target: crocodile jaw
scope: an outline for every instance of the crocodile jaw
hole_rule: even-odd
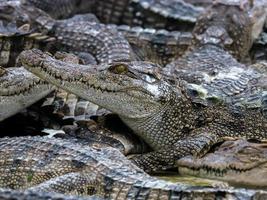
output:
[[[41,80],[37,77],[22,68],[6,68],[6,73],[0,76],[0,121],[1,121],[15,114],[39,100],[47,95],[52,91],[53,91],[55,87]]]
[[[255,168],[245,170],[239,169],[224,169],[220,170],[215,168],[201,168],[195,169],[187,167],[183,167],[183,166],[178,168],[179,174],[189,176],[187,175],[193,176],[212,179],[220,180],[228,182],[235,185],[241,186],[262,187],[266,187],[267,185],[266,178],[267,180],[267,163],[257,166],[255,166]]]
[[[0,96],[0,121],[1,121],[17,113],[23,109],[31,105],[49,94],[52,90],[52,86],[47,84],[41,84],[27,91],[23,91],[21,94],[9,96]]]
[[[206,178],[221,180],[237,185],[243,185],[257,187],[267,187],[266,177],[267,179],[267,161],[266,157],[267,151],[267,143],[253,143],[246,141],[248,140],[240,139],[235,141],[227,141],[222,144],[219,149],[212,153],[208,153],[208,154],[201,158],[195,158],[192,156],[187,156],[178,160],[177,163],[179,172],[183,175],[189,175]]]

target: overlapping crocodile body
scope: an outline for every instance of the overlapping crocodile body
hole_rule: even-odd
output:
[[[73,51],[88,52],[94,55],[98,62],[107,62],[116,61],[131,60],[131,50],[129,45],[127,41],[123,36],[118,33],[116,29],[109,28],[105,25],[93,22],[88,22],[84,21],[78,22],[70,22],[66,21],[60,21],[56,22],[53,28],[52,32],[53,36],[57,38],[57,42],[62,46],[64,46],[69,50]]]
[[[140,190],[139,197],[150,197],[150,195],[155,195],[159,197],[164,197],[168,195],[168,191],[178,191],[186,186],[177,184],[177,185],[158,180],[149,176],[135,166],[116,150],[111,148],[105,148],[99,149],[87,147],[77,141],[44,138],[38,137],[22,137],[20,138],[1,138],[1,159],[4,163],[0,166],[6,173],[1,176],[0,181],[1,187],[6,187],[16,189],[27,189],[31,191],[46,191],[64,193],[66,194],[91,195],[95,194],[103,197],[115,199],[120,197],[131,198],[131,195],[138,195],[136,190]],[[147,187],[146,193],[141,192],[143,187]],[[13,173],[14,169],[16,173]]]
[[[132,26],[137,26],[159,28],[170,30],[179,29],[183,28],[188,29],[192,28],[194,22],[203,10],[201,7],[195,7],[186,3],[182,0],[171,0],[167,1],[157,0],[129,0],[115,1],[109,0],[105,1],[101,0],[97,1],[86,1],[70,0],[66,1],[58,0],[54,1],[48,0],[43,1],[35,0],[25,0],[27,4],[33,5],[47,12],[52,16],[57,18],[64,17],[69,17],[74,14],[86,12],[90,12],[96,15],[102,23],[124,24]],[[184,26],[181,26],[182,22]]]
[[[117,29],[121,33],[122,33],[131,45],[135,54],[137,59],[150,61],[164,66],[168,63],[182,56],[191,44],[193,37],[191,33],[187,32],[169,31],[161,29],[162,30],[152,29],[144,29],[140,27],[131,27],[124,25],[118,26],[114,25],[110,25]]]
[[[117,151],[111,148],[107,148],[99,149],[87,147],[77,141],[63,140],[53,138],[31,137],[19,137],[15,138],[0,138],[0,144],[1,148],[0,153],[1,164],[0,169],[6,172],[0,175],[0,186],[5,187],[26,189],[25,192],[16,192],[0,191],[0,195],[16,199],[18,193],[26,199],[31,199],[33,194],[36,198],[40,195],[46,193],[42,198],[47,200],[47,197],[54,198],[70,199],[75,198],[47,192],[54,192],[67,194],[86,195],[94,195],[110,199],[153,199],[157,198],[164,199],[180,198],[187,199],[207,197],[213,198],[226,196],[233,198],[239,198],[240,196],[248,198],[263,198],[267,194],[263,191],[214,189],[204,190],[190,187],[180,184],[175,184],[153,178],[143,172],[126,159]]]
[[[96,2],[93,0],[88,0],[90,1],[82,0],[57,0],[53,1],[49,0],[41,0],[43,1],[37,0],[22,0],[23,4],[36,6],[38,8],[43,10],[51,16],[57,19],[70,17],[78,13],[91,12],[92,10],[93,4]]]

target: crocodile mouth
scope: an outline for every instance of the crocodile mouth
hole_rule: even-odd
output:
[[[6,68],[0,68],[0,96],[5,97],[17,96],[21,95],[25,96],[28,94],[32,93],[32,91],[39,88],[41,90],[40,91],[44,89],[52,89],[53,86],[47,82],[41,79],[40,79],[31,73],[27,71],[23,68],[10,68],[4,69]]]
[[[223,177],[228,174],[240,174],[245,173],[254,169],[254,167],[248,168],[241,168],[233,166],[229,166],[224,168],[220,168],[209,166],[206,165],[206,166],[197,167],[181,166],[178,167],[179,173],[184,174],[199,176],[206,177],[206,176],[211,177]]]
[[[189,176],[205,178],[209,179],[225,181],[229,183],[234,186],[249,187],[254,188],[258,188],[262,187],[266,188],[267,186],[266,180],[267,176],[267,170],[266,172],[267,167],[266,162],[264,162],[253,166],[245,168],[243,167],[232,166],[228,166],[223,168],[207,166],[197,167],[179,166],[178,169],[179,173],[183,176]]]
[[[122,84],[118,81],[121,75],[109,72],[109,66],[106,66],[104,70],[102,69],[98,69],[97,70],[98,66],[89,66],[77,65],[77,69],[75,69],[76,64],[72,64],[60,61],[52,58],[35,49],[30,51],[25,51],[20,54],[20,61],[24,64],[25,68],[42,79],[51,81],[53,83],[56,81],[63,86],[67,83],[74,85],[82,85],[93,90],[97,92],[104,93],[117,93],[121,92],[129,95],[135,97],[133,96],[139,97],[138,93],[142,93],[153,97],[153,92],[149,92],[151,87],[146,88],[140,87],[141,85],[134,81],[134,78],[128,77],[127,79],[128,83],[134,86],[128,86],[123,83]]]
[[[4,96],[8,97],[15,96],[23,95],[26,96],[28,94],[32,93],[32,92],[36,87],[41,88],[53,89],[52,88],[52,86],[48,83],[44,81],[40,80],[38,81],[33,82],[28,85],[24,87],[20,87],[16,88],[15,87],[2,89],[0,91],[0,96]]]
[[[63,85],[67,82],[73,84],[81,84],[86,86],[98,92],[103,93],[116,93],[120,92],[124,93],[128,93],[131,91],[141,91],[144,93],[150,94],[153,95],[150,92],[142,88],[138,87],[137,86],[116,88],[116,86],[113,87],[107,84],[93,84],[90,80],[90,78],[85,77],[78,79],[75,77],[70,77],[66,75],[62,74],[62,75],[57,73],[57,71],[52,69],[48,69],[44,64],[40,64],[39,66],[34,67],[34,69],[30,69],[28,68],[31,72],[42,78],[42,75],[50,77],[55,79],[56,80],[60,81],[60,84]]]

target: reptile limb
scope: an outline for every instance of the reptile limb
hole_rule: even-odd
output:
[[[209,149],[212,145],[220,141],[220,139],[217,135],[213,134],[208,134],[205,129],[201,129],[194,131],[195,135],[178,141],[171,147],[167,148],[163,150],[159,150],[152,152],[144,154],[131,157],[131,160],[138,166],[144,169],[144,170],[151,169],[155,171],[159,168],[164,169],[172,168],[175,164],[176,160],[185,156],[189,155],[200,156],[205,154]]]

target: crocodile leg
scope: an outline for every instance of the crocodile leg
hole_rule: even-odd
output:
[[[219,124],[210,124],[210,126],[197,129],[191,132],[189,137],[178,141],[172,146],[166,149],[152,152],[137,156],[132,158],[133,161],[136,165],[145,170],[154,170],[170,168],[175,166],[177,160],[185,156],[190,155],[197,157],[205,155],[214,144],[223,141],[225,137],[230,137],[235,138],[235,131],[239,130],[231,130],[231,127],[226,128],[226,127]],[[264,136],[259,136],[255,135],[251,138],[262,139]],[[246,137],[246,135],[239,134]],[[266,134],[262,134],[266,137]]]
[[[215,134],[207,133],[205,129],[201,129],[194,131],[195,136],[192,136],[182,140],[177,141],[174,145],[168,148],[140,155],[135,156],[130,159],[138,166],[146,171],[156,171],[160,169],[165,169],[172,168],[175,166],[178,159],[188,155],[200,156],[205,154],[213,144],[218,143],[221,139]]]

